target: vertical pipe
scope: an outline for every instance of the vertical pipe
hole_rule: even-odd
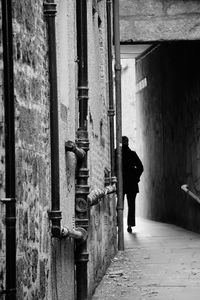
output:
[[[118,182],[117,186],[118,186],[117,192],[118,198],[117,210],[118,214],[118,250],[124,250],[124,243],[123,220],[123,211],[124,207],[123,200],[123,190],[122,167],[122,123],[121,116],[122,112],[121,105],[121,75],[120,52],[120,37],[119,14],[119,0],[114,0],[113,6],[114,28],[114,34],[115,56],[115,85],[116,107],[116,143],[117,155],[116,159],[117,167],[117,176]]]
[[[112,35],[111,16],[111,10],[112,0],[107,0],[107,26],[107,33],[108,53],[108,71],[109,91],[109,108],[108,113],[110,125],[110,148],[111,168],[111,176],[114,176],[114,117],[115,113],[114,109],[113,92],[113,81],[112,62]]]
[[[87,131],[87,124],[88,104],[88,64],[87,59],[88,61],[87,55],[88,57],[87,36],[87,1],[85,0],[81,0],[77,1],[77,44],[78,66],[78,87],[79,109],[79,130]]]
[[[87,35],[87,0],[77,0],[76,2],[77,16],[76,14],[77,22],[77,45],[78,67],[78,90],[79,112],[79,127],[77,131],[77,144],[80,148],[84,149],[86,154],[83,159],[79,162],[76,185],[75,206],[75,222],[77,227],[81,227],[87,230],[88,228],[88,211],[87,196],[89,193],[88,179],[89,173],[87,165],[87,153],[89,149],[88,133],[87,128],[88,106],[88,58]],[[76,270],[77,292],[77,300],[85,300],[88,296],[88,283],[87,264],[89,255],[87,248],[87,240],[80,243],[76,242],[76,251],[75,255],[76,261]]]
[[[12,21],[12,0],[2,0],[2,18],[3,40],[3,52],[4,74],[4,94],[5,116],[5,144],[6,174],[6,198],[12,200],[7,202],[6,207],[6,276],[6,300],[16,299],[16,207],[15,205],[16,189],[15,158],[15,117],[14,94],[13,55],[13,44]]]
[[[47,26],[48,45],[49,67],[49,74],[50,96],[50,124],[51,146],[51,194],[52,204],[51,211],[49,214],[49,216],[52,221],[52,236],[60,237],[61,224],[60,197],[60,189],[59,166],[59,132],[58,109],[57,82],[57,72],[56,49],[56,40],[55,23],[56,9],[56,5],[53,0],[46,0],[44,4],[44,14],[46,18]]]

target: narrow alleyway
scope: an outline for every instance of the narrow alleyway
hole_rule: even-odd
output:
[[[195,300],[199,299],[200,292],[200,288],[199,284],[200,280],[200,235],[169,224],[165,224],[143,219],[137,219],[137,226],[132,234],[125,232],[125,251],[117,254],[102,281],[96,290],[93,300],[119,299],[134,300],[156,299],[161,300]]]

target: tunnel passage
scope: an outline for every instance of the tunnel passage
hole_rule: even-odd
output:
[[[180,188],[182,184],[187,183],[193,192],[200,196],[200,42],[196,41],[183,41],[181,42],[171,42],[154,45],[136,59],[136,81],[137,89],[136,102],[137,134],[138,152],[144,165],[144,172],[140,184],[140,191],[137,202],[139,209],[139,214],[150,219],[173,223],[194,231],[200,232],[200,205],[184,193]]]

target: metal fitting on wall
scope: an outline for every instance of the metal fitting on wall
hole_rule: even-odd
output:
[[[53,210],[48,212],[49,218],[51,220],[52,224],[52,226],[51,230],[52,234],[53,237],[60,238],[61,236],[61,226],[62,212],[59,210]]]
[[[106,2],[107,22],[107,39],[108,59],[108,73],[109,101],[109,107],[108,112],[110,128],[110,150],[111,170],[111,174],[113,177],[114,173],[114,160],[115,162],[114,155],[114,119],[115,111],[114,106],[113,85],[113,70],[112,65],[113,61],[112,52],[113,43],[112,28],[112,11],[111,13],[112,6],[112,2],[111,0],[107,0]]]
[[[117,178],[114,176],[110,177],[106,177],[104,180],[104,182],[105,186],[112,185],[117,183]]]
[[[76,145],[77,144],[71,141],[67,141],[65,144],[65,147],[66,151],[73,152],[76,156],[79,159],[83,159],[86,154],[86,152],[81,148]]]
[[[3,41],[3,90],[4,110],[5,118],[4,116],[5,128],[5,192],[6,198],[1,200],[6,204],[6,216],[5,220],[6,232],[6,281],[5,279],[6,288],[3,292],[6,300],[16,300],[16,203],[15,199],[16,195],[16,181],[15,136],[15,110],[14,87],[13,55],[13,41],[12,18],[12,0],[1,0],[2,25]]]
[[[6,300],[13,299],[13,300],[16,299],[16,288],[14,285],[10,287],[7,285],[6,284],[6,289],[2,289],[0,292],[0,299],[2,295],[6,295]],[[6,232],[10,233],[11,232],[15,231],[16,221],[16,217],[6,213],[5,222],[6,228]],[[1,198],[0,201],[1,202],[6,205],[6,211],[10,211],[13,205],[16,205],[16,198]],[[9,277],[14,275],[12,275],[12,271],[15,271],[15,265],[11,265],[13,269],[7,268],[8,275],[7,273],[8,278],[11,278]],[[6,248],[7,253],[8,251],[9,250],[9,253],[6,254],[9,255],[8,259],[10,259],[10,255],[12,255],[11,250],[8,249]],[[11,271],[11,276],[9,273]],[[10,245],[12,242],[11,240],[11,242]]]
[[[81,240],[83,241],[87,240],[88,234],[86,230],[82,228],[80,228],[70,229],[66,227],[62,227],[61,230],[61,237],[66,238],[72,238],[77,240]]]
[[[194,199],[199,203],[200,203],[200,198],[194,194],[194,193],[190,191],[188,186],[189,185],[185,184],[181,186],[181,189]]]
[[[51,233],[53,237],[60,238],[61,224],[60,197],[60,193],[59,158],[59,131],[58,108],[58,104],[57,81],[57,74],[56,35],[55,18],[57,10],[56,9],[57,5],[54,0],[46,0],[44,3],[44,15],[46,19],[47,29],[48,46],[49,72],[49,81],[50,115],[50,124],[51,158],[51,210],[49,213],[49,217],[51,221],[52,225]]]
[[[78,162],[76,180],[75,203],[75,223],[77,228],[82,227],[87,231],[89,224],[89,214],[87,202],[87,196],[89,192],[88,179],[89,174],[87,158],[87,153],[89,149],[88,130],[88,99],[89,95],[88,90],[88,49],[87,45],[88,41],[87,30],[87,0],[76,0],[76,14],[77,36],[77,46],[78,68],[78,85],[77,87],[78,91],[79,113],[77,135],[77,139],[76,143],[79,148],[83,149],[86,153],[83,159],[79,160]],[[88,275],[87,264],[89,257],[87,246],[87,241],[80,243],[76,243],[76,250],[75,254],[76,266],[76,273],[77,293],[76,298],[79,300],[84,300],[88,299]]]
[[[103,189],[96,189],[92,191],[91,192],[88,196],[87,198],[88,200],[88,205],[91,206],[98,204],[102,199],[105,196],[109,194],[111,194],[115,192],[116,192],[116,185],[114,184],[112,185],[107,186]]]

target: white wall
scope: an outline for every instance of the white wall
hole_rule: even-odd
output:
[[[127,59],[122,58],[121,60],[122,70],[122,135],[125,135],[129,137],[129,142],[130,148],[135,149],[136,145],[136,139],[135,141],[136,133],[136,118],[135,107],[136,103],[135,90],[135,60],[132,58],[125,58]]]

